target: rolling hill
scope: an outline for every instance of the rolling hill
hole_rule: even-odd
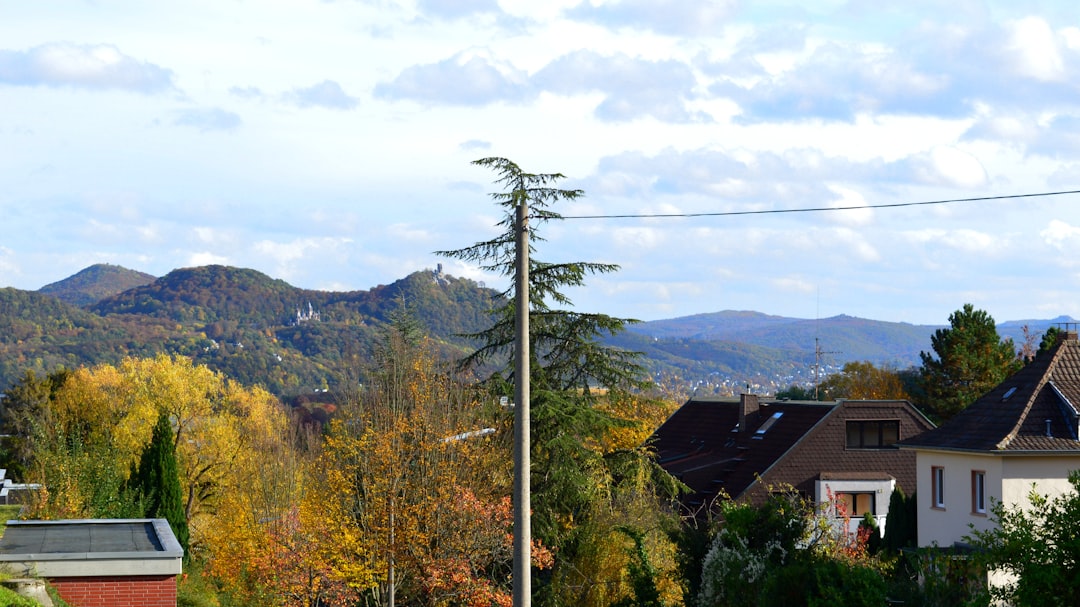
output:
[[[41,373],[57,368],[117,361],[128,355],[147,356],[160,352],[185,354],[244,383],[262,385],[283,396],[334,387],[343,377],[360,375],[383,326],[403,305],[419,320],[447,356],[456,357],[474,346],[461,336],[485,328],[499,293],[470,280],[452,277],[437,270],[424,270],[366,291],[336,292],[301,289],[253,270],[216,265],[177,269],[159,278],[115,266],[98,265],[34,292],[0,288],[0,389],[30,370]],[[901,369],[919,365],[919,351],[928,350],[935,326],[868,320],[844,315],[814,320],[773,316],[751,311],[725,311],[631,325],[628,331],[606,339],[609,344],[644,353],[644,365],[654,374],[677,378],[684,386],[706,384],[736,389],[748,383],[770,390],[808,382],[851,361],[868,361]],[[1051,320],[1012,321],[999,325],[1000,333],[1020,344],[1024,325],[1037,334],[1056,322],[1072,321],[1064,317]]]

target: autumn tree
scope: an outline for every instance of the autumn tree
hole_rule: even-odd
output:
[[[909,397],[897,372],[887,367],[880,368],[867,361],[845,363],[840,372],[829,376],[819,385],[819,389],[825,394],[827,399],[905,400]]]
[[[919,352],[922,363],[921,384],[925,390],[927,402],[922,404],[942,421],[950,418],[1016,371],[1020,365],[1011,339],[1002,341],[997,332],[994,320],[987,312],[974,309],[971,304],[967,304],[949,316],[950,327],[936,330],[930,340],[934,353]]]
[[[615,264],[541,261],[532,253],[544,242],[540,227],[562,218],[552,205],[581,198],[581,190],[557,188],[564,175],[529,173],[505,158],[486,158],[473,163],[496,171],[496,182],[505,189],[491,195],[502,211],[501,233],[490,240],[440,254],[478,265],[482,270],[507,277],[516,276],[515,231],[517,206],[529,205],[529,302],[517,302],[511,288],[503,292],[491,327],[472,335],[481,345],[463,361],[466,368],[496,368],[487,385],[497,395],[510,396],[513,375],[515,309],[520,305],[528,305],[530,334],[531,438],[533,533],[558,554],[554,570],[538,579],[537,598],[544,604],[608,605],[633,593],[630,571],[633,536],[617,530],[620,525],[648,532],[645,544],[662,554],[661,545],[670,546],[660,531],[664,500],[671,497],[677,485],[641,446],[616,439],[633,433],[634,415],[623,415],[618,406],[640,404],[646,377],[635,353],[603,345],[602,338],[622,331],[632,320],[574,310],[565,290],[583,286],[587,277],[617,271]]]
[[[26,468],[31,462],[33,454],[32,449],[33,437],[51,422],[48,416],[49,403],[70,375],[70,370],[60,369],[42,377],[29,370],[21,378],[6,389],[0,396],[0,433],[5,436],[0,441],[0,457],[8,471],[8,478],[24,479],[26,475]]]
[[[322,454],[313,469],[313,483],[303,502],[322,511],[321,524],[331,540],[321,549],[334,564],[337,578],[362,591],[372,604],[463,605],[507,604],[509,563],[512,558],[509,531],[510,504],[504,489],[509,471],[492,433],[505,426],[494,418],[501,413],[476,399],[480,394],[455,377],[452,366],[440,363],[433,344],[409,315],[401,315],[385,330],[357,401],[346,404],[330,426]]]

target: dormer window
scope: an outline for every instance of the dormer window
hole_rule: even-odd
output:
[[[871,449],[892,448],[899,439],[899,420],[847,420],[846,425],[846,448],[851,449]]]

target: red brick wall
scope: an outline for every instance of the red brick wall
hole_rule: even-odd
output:
[[[176,607],[176,575],[159,575],[157,576],[126,576],[54,578],[49,580],[62,599],[74,607]]]

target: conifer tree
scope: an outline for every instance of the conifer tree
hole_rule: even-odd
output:
[[[924,406],[942,421],[949,419],[1002,381],[1020,367],[1012,339],[1002,341],[997,332],[994,320],[986,311],[973,309],[972,304],[967,304],[949,316],[950,327],[936,330],[930,341],[935,354],[920,352],[922,362],[921,383],[925,390],[927,401]]]
[[[135,488],[142,502],[145,516],[149,518],[163,518],[168,521],[178,541],[187,553],[189,536],[175,452],[174,434],[167,414],[162,412],[159,416],[150,442],[141,456],[135,480]]]
[[[610,431],[631,422],[596,405],[602,393],[609,399],[641,389],[648,384],[637,353],[606,346],[599,340],[622,331],[633,320],[573,310],[565,289],[583,286],[587,276],[615,272],[619,266],[604,263],[539,261],[533,253],[536,244],[544,241],[539,228],[548,222],[563,219],[550,206],[582,197],[583,191],[555,188],[563,174],[530,174],[505,158],[484,158],[473,163],[494,170],[505,190],[491,195],[505,213],[498,225],[504,230],[493,239],[438,254],[478,264],[481,269],[512,278],[516,273],[516,209],[521,203],[528,204],[530,361],[533,534],[557,554],[554,570],[547,570],[534,588],[539,604],[611,604],[600,592],[589,598],[581,594],[581,588],[610,588],[629,579],[629,571],[618,575],[619,580],[589,578],[580,565],[607,560],[612,553],[628,562],[622,544],[601,548],[587,545],[590,539],[610,535],[612,520],[635,521],[638,530],[656,534],[662,511],[658,503],[673,496],[678,483],[659,467],[644,448],[605,450],[600,446]],[[513,384],[516,308],[513,285],[502,293],[491,328],[469,335],[481,345],[464,360],[463,366],[496,368],[488,382],[494,390],[508,396]]]
[[[533,389],[562,390],[602,387],[615,389],[642,386],[643,368],[638,362],[641,354],[605,346],[598,341],[601,337],[618,333],[635,320],[569,310],[572,302],[564,292],[568,288],[584,286],[586,276],[615,272],[619,267],[613,264],[584,262],[546,262],[535,259],[533,252],[536,244],[544,241],[539,226],[563,217],[549,207],[555,203],[574,200],[585,194],[580,190],[559,189],[553,186],[565,177],[560,173],[528,174],[512,161],[502,158],[484,158],[473,163],[494,170],[498,175],[496,182],[507,190],[490,195],[505,212],[498,226],[504,230],[496,237],[461,249],[436,252],[441,255],[477,263],[481,269],[512,278],[516,273],[515,236],[516,208],[523,199],[529,206],[530,224],[528,233],[530,246],[529,286],[531,367]],[[502,295],[502,304],[494,311],[495,323],[487,329],[468,336],[478,340],[481,346],[463,361],[468,366],[490,363],[503,366],[501,378],[509,382],[512,378],[515,303],[512,284]]]

